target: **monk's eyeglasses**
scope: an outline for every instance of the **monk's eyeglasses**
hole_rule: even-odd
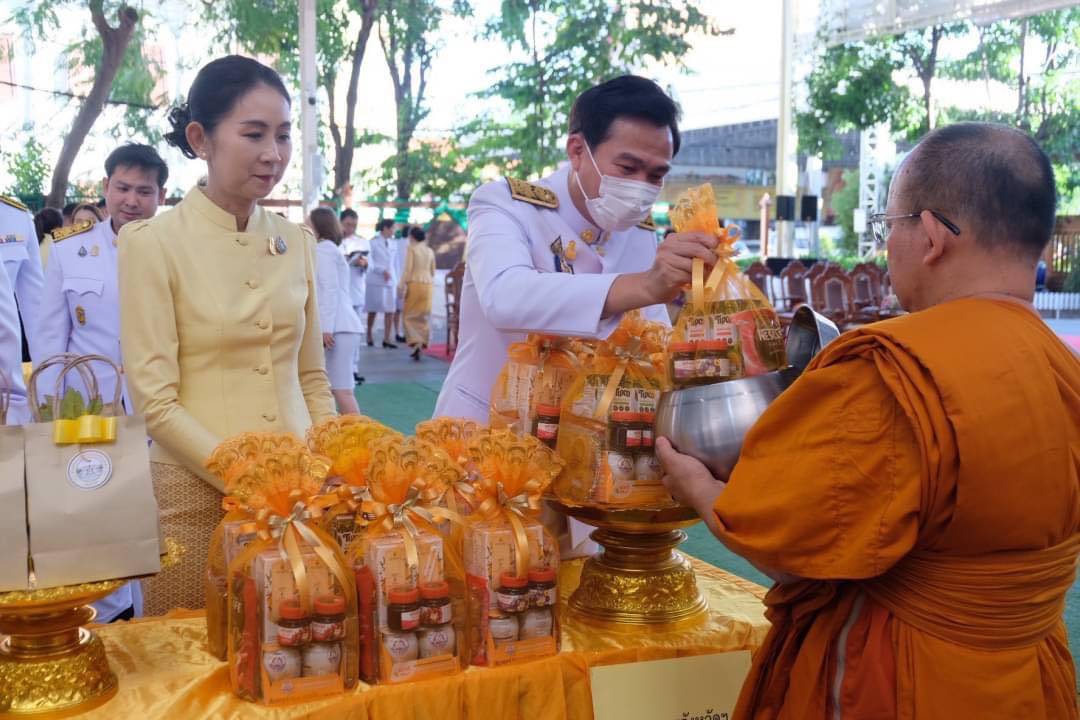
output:
[[[919,218],[922,212],[905,214],[889,215],[882,213],[872,214],[869,219],[869,224],[874,238],[877,243],[882,244],[887,240],[893,221],[903,219]],[[937,211],[931,209],[929,212],[945,226],[954,235],[959,236],[961,231],[958,226]]]

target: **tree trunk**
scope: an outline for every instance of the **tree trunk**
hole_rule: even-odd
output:
[[[1016,117],[1018,127],[1025,128],[1029,127],[1028,110],[1026,99],[1025,66],[1025,51],[1028,22],[1025,18],[1021,24],[1021,30],[1019,43],[1020,45],[1018,93]]]
[[[93,23],[103,41],[103,56],[96,70],[93,84],[90,91],[79,110],[65,139],[52,176],[50,192],[46,199],[46,205],[52,207],[64,207],[71,167],[89,132],[100,115],[107,100],[138,20],[138,13],[133,7],[125,6],[119,10],[119,24],[115,29],[109,25],[104,15],[103,0],[91,0],[89,4]]]
[[[354,48],[346,97],[346,113],[344,133],[340,131],[335,123],[331,120],[331,131],[335,144],[334,195],[340,197],[350,182],[352,165],[356,143],[356,111],[358,80],[368,41],[378,15],[378,0],[364,0],[360,4],[362,11],[362,22]]]

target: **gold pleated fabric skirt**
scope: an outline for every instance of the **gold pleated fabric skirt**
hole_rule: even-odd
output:
[[[432,309],[432,283],[408,282],[406,291],[403,315],[403,322],[407,343],[411,346],[425,346],[429,344],[430,338],[430,317]]]
[[[184,550],[180,562],[151,578],[143,579],[144,611],[146,616],[162,615],[174,608],[202,609],[205,605],[204,579],[211,536],[224,514],[221,504],[222,494],[192,472],[179,465],[151,462],[151,473],[155,494],[158,503],[162,537],[175,540]]]

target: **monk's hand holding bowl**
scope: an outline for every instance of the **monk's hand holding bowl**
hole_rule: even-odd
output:
[[[726,482],[716,478],[706,466],[695,458],[678,452],[666,437],[658,437],[655,444],[656,453],[664,468],[665,473],[662,479],[664,485],[674,498],[683,504],[696,510],[700,516],[708,522],[714,518],[713,507],[717,498],[726,486]]]

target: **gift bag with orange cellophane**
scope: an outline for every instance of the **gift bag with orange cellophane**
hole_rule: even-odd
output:
[[[211,537],[205,579],[207,632],[209,652],[220,660],[226,660],[227,654],[228,598],[228,565],[256,536],[255,527],[251,521],[251,514],[239,503],[233,493],[240,478],[249,478],[251,469],[264,455],[287,451],[302,452],[306,449],[299,439],[290,434],[268,433],[246,433],[221,442],[206,463],[208,471],[222,481],[226,494],[221,503],[226,513]]]
[[[763,374],[786,367],[787,363],[783,328],[773,307],[761,290],[738,268],[733,259],[733,246],[740,234],[738,226],[720,227],[712,186],[705,184],[684,192],[668,212],[673,226],[679,232],[700,232],[713,235],[719,239],[717,250],[720,260],[710,270],[700,258],[693,261],[690,295],[677,320],[668,350],[670,362],[668,370],[671,383],[676,388],[707,384]]]
[[[369,683],[397,683],[421,680],[457,672],[464,668],[465,583],[461,553],[438,528],[441,523],[461,524],[460,516],[442,506],[443,497],[460,478],[460,469],[443,450],[417,438],[387,437],[372,442],[366,496],[357,519],[357,533],[346,551],[354,573],[360,611],[360,676]]]
[[[477,505],[466,521],[463,549],[468,589],[468,612],[467,633],[469,661],[475,665],[496,666],[548,656],[558,652],[560,633],[558,602],[558,542],[539,520],[541,498],[563,466],[556,454],[532,436],[519,436],[509,430],[485,430],[474,439],[469,452],[478,472],[474,486]]]
[[[418,423],[415,430],[416,438],[439,448],[449,456],[460,472],[460,477],[449,489],[444,496],[444,503],[447,508],[463,518],[471,514],[475,503],[475,492],[473,486],[476,476],[476,469],[468,454],[469,443],[484,429],[478,422],[462,418],[440,417]],[[455,546],[460,547],[462,541],[463,525],[456,523],[443,523],[440,528],[448,534]]]
[[[555,448],[558,424],[547,419],[558,417],[562,397],[579,369],[582,355],[588,355],[589,347],[587,342],[579,339],[536,334],[531,334],[524,341],[511,344],[507,352],[507,359],[492,389],[489,424],[493,429],[510,428],[519,434],[529,434],[535,436],[550,447]]]
[[[331,418],[309,429],[307,435],[308,446],[312,452],[327,457],[331,463],[327,480],[322,490],[323,494],[336,495],[339,500],[322,516],[321,527],[335,539],[343,550],[347,548],[355,533],[355,517],[361,503],[365,499],[372,446],[375,441],[383,437],[404,438],[400,433],[365,416],[357,415],[344,415]]]
[[[557,449],[566,467],[555,483],[554,492],[564,504],[602,506],[662,506],[673,502],[661,483],[662,472],[655,456],[653,443],[656,408],[664,385],[664,351],[670,331],[665,325],[647,320],[639,310],[625,314],[619,326],[584,365],[564,396]]]
[[[293,437],[260,435],[261,452],[243,458],[230,447],[212,455],[208,465],[222,467],[229,482],[226,488],[236,511],[247,515],[249,524],[240,531],[254,537],[228,565],[228,605],[227,658],[233,691],[243,699],[269,704],[341,693],[357,685],[359,670],[359,630],[355,585],[347,560],[335,541],[318,526],[318,517],[336,498],[319,495],[331,463],[325,458],[314,454]]]

